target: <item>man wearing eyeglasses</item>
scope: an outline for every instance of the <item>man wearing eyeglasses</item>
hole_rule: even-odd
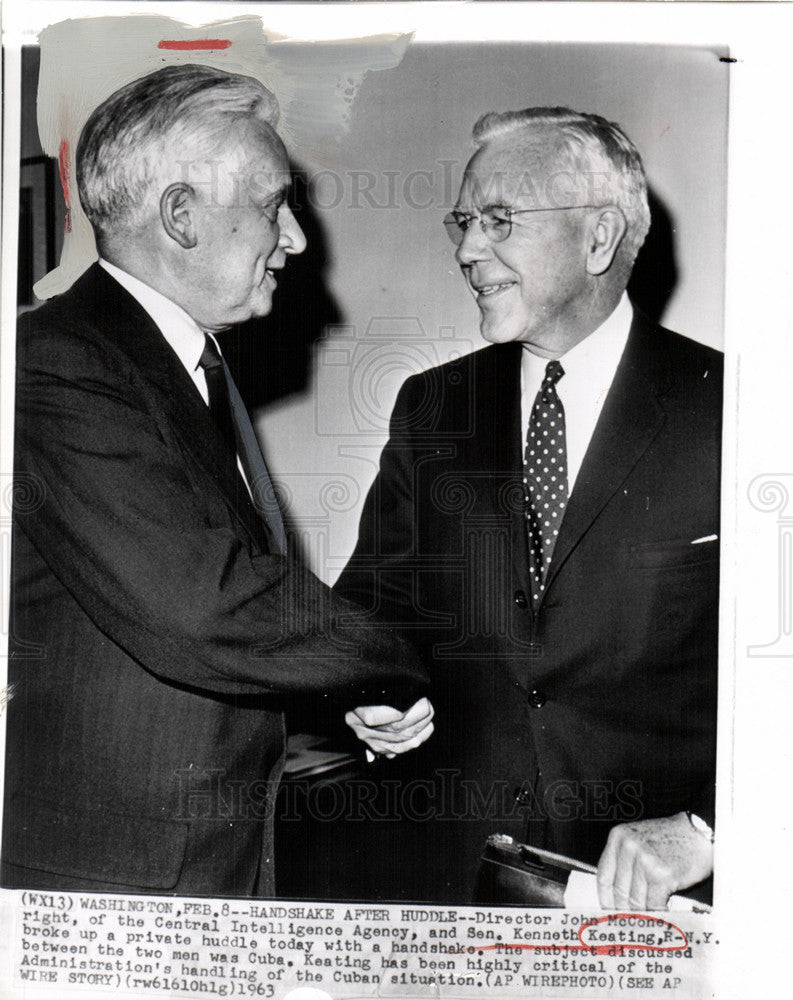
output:
[[[402,811],[406,897],[467,901],[486,834],[497,832],[598,866],[598,893],[603,907],[664,908],[671,893],[691,888],[707,894],[712,858],[715,758],[721,362],[718,352],[661,328],[633,308],[624,290],[650,223],[644,169],[635,147],[616,124],[558,107],[485,115],[474,127],[475,154],[468,164],[455,209],[444,220],[465,280],[477,304],[482,336],[494,346],[407,380],[398,397],[379,474],[366,502],[356,550],[337,587],[413,638],[433,676],[436,735],[401,775],[420,791],[421,807]]]

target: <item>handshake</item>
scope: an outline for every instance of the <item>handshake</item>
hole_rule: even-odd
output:
[[[367,746],[373,755],[380,755],[391,758],[416,748],[428,739],[434,730],[432,719],[435,711],[425,696],[404,712],[388,706],[369,706],[356,708],[345,715],[345,722]]]

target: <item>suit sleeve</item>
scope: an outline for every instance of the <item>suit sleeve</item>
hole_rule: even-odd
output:
[[[16,511],[17,523],[53,573],[100,630],[142,666],[159,677],[213,693],[227,694],[344,692],[355,704],[409,699],[421,691],[425,677],[412,652],[390,629],[376,624],[288,557],[257,554],[241,529],[212,525],[203,502],[178,455],[140,399],[140,376],[91,341],[66,346],[56,330],[37,327],[21,351],[17,389],[16,474],[35,490],[39,501]]]

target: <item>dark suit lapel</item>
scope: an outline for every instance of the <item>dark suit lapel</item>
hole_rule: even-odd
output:
[[[255,509],[237,467],[235,456],[229,451],[204,402],[180,360],[143,307],[97,263],[81,279],[75,291],[85,299],[86,312],[95,315],[95,326],[108,332],[114,346],[125,353],[142,372],[146,380],[161,394],[172,427],[186,450],[197,464],[202,467],[224,497],[244,528],[265,551],[269,548],[265,526]]]
[[[656,328],[646,317],[636,313],[625,350],[574,486],[555,548],[547,582],[546,590],[571,553],[613,495],[620,488],[648,447],[664,422],[664,412],[659,400],[669,388],[669,365],[659,338],[654,336]]]
[[[498,498],[498,491],[504,488],[502,481],[505,474],[512,475],[517,469],[516,461],[520,459],[520,344],[508,344],[486,349],[476,356],[479,370],[475,379],[475,432],[472,444],[472,457],[477,460],[474,468],[496,471],[499,480],[494,497],[494,509],[503,514],[504,505]]]
[[[479,488],[477,511],[483,517],[493,516],[495,523],[506,524],[508,532],[509,558],[516,583],[526,590],[529,581],[528,548],[522,477],[523,439],[521,404],[521,347],[517,342],[486,348],[477,355],[477,373],[474,382],[476,395],[474,403],[475,431],[465,460],[470,468],[487,472],[487,489]]]

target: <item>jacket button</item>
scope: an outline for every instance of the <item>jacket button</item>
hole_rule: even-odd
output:
[[[517,787],[514,791],[515,802],[520,805],[524,805],[529,803],[531,799],[531,792],[525,787]]]
[[[526,594],[521,590],[517,590],[514,595],[514,601],[517,606],[521,608],[526,608],[528,605]]]
[[[543,707],[547,700],[546,694],[542,691],[535,688],[529,693],[529,704],[534,708],[538,709]]]

